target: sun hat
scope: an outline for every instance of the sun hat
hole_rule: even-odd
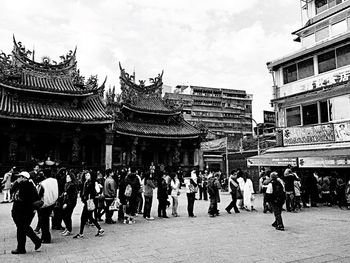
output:
[[[20,174],[19,172],[19,176],[22,176],[28,179],[30,178],[30,174],[28,172],[24,171],[23,170]]]

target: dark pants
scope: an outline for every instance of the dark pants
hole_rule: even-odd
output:
[[[274,223],[272,224],[276,227],[280,227],[284,228],[284,227],[281,214],[282,212],[282,208],[283,204],[278,204],[272,203],[272,208],[274,213],[275,219]]]
[[[189,216],[191,217],[194,216],[193,210],[194,210],[195,194],[196,193],[187,193],[187,197],[188,203],[187,207],[188,215]]]
[[[101,228],[99,224],[95,218],[93,216],[93,212],[95,211],[88,211],[87,206],[85,203],[83,209],[81,216],[80,229],[80,234],[83,234],[84,229],[85,225],[89,219],[95,226],[96,226],[99,231]]]
[[[31,239],[34,244],[41,242],[40,238],[37,236],[33,230],[30,225],[33,219],[34,215],[34,213],[30,211],[27,212],[23,211],[12,211],[12,216],[13,220],[16,225],[17,229],[17,249],[21,251],[25,251],[26,238],[27,236]]]
[[[236,205],[237,202],[236,193],[232,193],[231,191],[231,196],[232,200],[228,206],[226,208],[227,211],[231,211],[232,208],[234,208],[235,213],[239,213],[239,211],[237,207],[237,203]]]
[[[290,192],[286,192],[286,207],[287,211],[291,212],[290,211],[294,210],[294,193]]]
[[[105,221],[107,222],[111,222],[112,220],[113,215],[114,211],[110,211],[109,208],[109,206],[113,203],[114,199],[107,199],[106,197],[105,202]]]
[[[130,215],[131,216],[135,216],[137,208],[137,196],[133,196],[129,198],[129,202],[126,208],[126,214]]]
[[[66,228],[69,232],[72,232],[72,214],[74,209],[76,205],[76,202],[75,204],[71,204],[67,205],[67,206],[63,211],[63,220],[65,224]]]
[[[211,198],[210,196],[209,200],[210,198],[210,205],[208,211],[209,214],[212,215],[217,215],[219,214],[218,207],[217,199],[215,197]]]
[[[55,205],[43,208],[42,208],[37,212],[39,212],[41,216],[41,220],[42,226],[41,225],[42,234],[41,238],[43,242],[49,243],[51,242],[50,225],[50,216],[54,207],[54,206]]]
[[[63,218],[62,214],[63,212],[61,206],[56,206],[53,208],[54,214],[54,216],[52,218],[52,229],[60,229],[63,227],[61,226],[62,220],[62,216]]]
[[[146,218],[148,217],[149,219],[150,216],[152,204],[153,196],[144,196],[145,200],[144,205],[143,217]]]
[[[137,198],[137,211],[138,213],[142,213],[143,204],[143,200],[142,193],[138,193]]]
[[[159,199],[158,200],[158,217],[166,217],[167,215],[166,213],[167,199],[163,198]]]
[[[199,200],[202,200],[203,194],[203,187],[200,185],[198,185],[199,195]]]

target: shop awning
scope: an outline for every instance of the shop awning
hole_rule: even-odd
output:
[[[350,168],[350,146],[347,142],[343,144],[310,145],[301,147],[282,147],[271,149],[267,152],[261,155],[254,156],[247,159],[247,166],[285,166],[290,165],[302,168]]]

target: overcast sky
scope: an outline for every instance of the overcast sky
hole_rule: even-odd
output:
[[[271,110],[269,102],[272,97],[272,78],[266,67],[266,62],[283,56],[300,48],[300,44],[293,41],[291,32],[301,27],[299,0],[187,0],[94,0],[68,1],[34,0],[28,1],[2,0],[0,22],[0,50],[10,54],[13,48],[12,34],[29,49],[35,48],[35,61],[40,61],[43,56],[48,56],[53,60],[60,61],[58,57],[77,47],[78,67],[83,75],[87,77],[92,74],[98,74],[100,82],[107,76],[107,86],[114,85],[120,90],[118,61],[131,74],[135,67],[137,80],[155,77],[164,69],[163,81],[165,85],[175,86],[180,84],[222,88],[242,89],[253,95],[253,116],[258,122],[262,122],[262,110]]]

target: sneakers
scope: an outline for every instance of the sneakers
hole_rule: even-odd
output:
[[[75,239],[80,239],[84,238],[84,235],[82,234],[76,234],[76,235],[72,237]]]
[[[227,209],[225,209],[228,214],[231,214],[230,210],[226,208]]]
[[[279,226],[275,228],[277,229],[275,230],[284,231],[284,227],[283,226]]]
[[[70,236],[71,234],[71,232],[70,231],[66,231],[60,235],[65,236]]]
[[[35,251],[39,249],[41,246],[42,245],[41,240],[37,240],[39,241],[35,244],[34,250],[35,248]]]
[[[99,229],[96,235],[95,234],[96,238],[98,236],[102,236],[103,235],[105,231],[103,229]]]
[[[154,220],[154,217],[147,217],[144,219],[149,220]]]

